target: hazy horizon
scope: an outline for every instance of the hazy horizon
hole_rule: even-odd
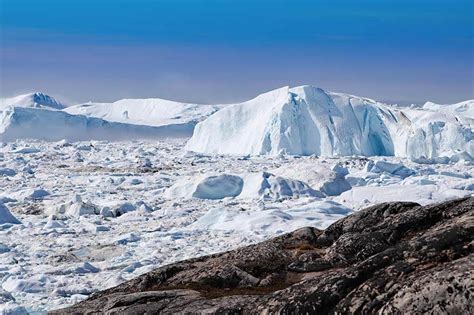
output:
[[[1,54],[0,95],[4,98],[37,90],[71,103],[94,101],[109,102],[124,98],[162,98],[185,102],[208,103],[230,103],[248,100],[263,92],[287,85],[313,85],[332,91],[352,94],[394,103],[422,103],[426,101],[452,103],[474,98],[473,2],[466,0],[419,0],[377,1],[373,0],[293,1],[244,0],[238,2],[210,0],[167,1],[83,0],[60,1],[4,0],[1,4]]]

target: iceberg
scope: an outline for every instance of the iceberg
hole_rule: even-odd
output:
[[[470,116],[474,102],[467,101],[442,110],[430,105],[420,109],[400,109],[369,99],[351,95],[326,91],[320,88],[309,86],[302,86],[294,88],[285,87],[263,94],[247,102],[227,106],[196,125],[193,135],[185,146],[187,150],[201,153],[243,155],[276,155],[280,154],[334,156],[396,156],[414,159],[461,156],[469,161],[474,155],[474,136],[473,129],[474,121]]]

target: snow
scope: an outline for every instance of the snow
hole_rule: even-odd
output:
[[[55,109],[59,110],[65,108],[65,105],[61,103],[54,98],[50,96],[39,92],[35,92],[37,93],[32,93],[21,95],[15,97],[9,98],[4,98],[0,99],[0,109],[8,107],[21,107],[42,108]]]
[[[375,163],[370,163],[367,165],[367,169],[369,172],[380,173],[387,172],[387,173],[405,178],[409,176],[414,174],[415,172],[407,167],[400,163],[392,163],[385,161],[378,161]]]
[[[106,140],[111,141],[139,139],[160,139],[192,136],[186,146],[191,151],[216,154],[254,155],[264,154],[271,155],[285,154],[300,155],[335,156],[361,155],[366,156],[390,156],[407,157],[413,160],[432,162],[438,159],[473,160],[474,152],[474,104],[472,100],[450,105],[440,105],[428,102],[422,108],[407,108],[401,109],[365,98],[341,93],[328,92],[320,88],[309,86],[285,87],[262,94],[247,102],[230,105],[207,105],[191,104],[158,99],[125,99],[110,103],[88,103],[66,107],[51,97],[42,93],[33,93],[2,100],[0,108],[0,141],[11,141],[28,138],[56,141]]]
[[[195,124],[204,119],[222,107],[222,105],[208,105],[188,104],[158,99],[126,99],[111,103],[95,103],[83,104],[66,107],[51,97],[42,93],[33,93],[1,100],[0,111],[0,141],[9,141],[28,138],[55,141],[67,139],[65,142],[87,140],[105,140],[158,139],[172,137],[191,137]]]
[[[100,118],[109,121],[139,125],[158,126],[177,124],[188,124],[192,125],[206,118],[221,108],[223,106],[213,105],[209,105],[189,104],[160,99],[124,99],[111,103],[90,103],[71,106],[64,110],[69,114]]]
[[[15,170],[16,175],[2,177],[0,181],[0,199],[5,203],[2,212],[17,218],[21,224],[0,223],[0,284],[8,299],[1,303],[3,308],[7,307],[39,312],[72,304],[85,298],[92,293],[112,286],[169,263],[184,259],[223,251],[258,242],[303,226],[323,228],[354,211],[383,201],[404,200],[426,204],[473,194],[474,170],[470,162],[449,160],[442,164],[421,164],[402,157],[338,157],[271,155],[254,156],[206,155],[186,151],[184,139],[112,142],[102,141],[72,142],[54,142],[19,140],[0,145],[0,167]],[[48,191],[42,198],[31,198],[33,191]],[[19,152],[27,148],[36,148],[36,153]]]
[[[474,140],[472,111],[473,101],[446,106],[449,109],[437,111],[434,105],[425,105],[423,109],[406,109],[402,110],[368,99],[350,95],[330,92],[312,86],[301,86],[293,88],[285,87],[261,95],[250,101],[225,107],[197,125],[194,133],[186,146],[188,150],[205,153],[220,154],[251,155],[266,154],[275,155],[279,154],[337,156],[359,155],[370,156],[374,155],[408,157],[413,159],[462,156],[463,159],[471,160],[474,155]]]
[[[177,137],[185,137],[190,135],[193,129],[193,125],[183,124],[175,124],[159,126],[146,126],[111,122],[98,118],[88,117],[80,115],[72,115],[65,112],[34,108],[10,107],[3,110],[0,109],[0,141],[10,141],[28,138],[52,141],[58,141],[66,138],[73,141],[88,140],[113,140],[158,138]]]
[[[167,190],[164,195],[168,198],[179,198],[222,199],[228,197],[234,197],[254,199],[266,198],[275,200],[299,196],[306,196],[319,197],[323,195],[302,181],[283,178],[267,172],[256,172],[233,175],[234,174],[224,174],[213,176],[202,175],[181,180]]]
[[[261,231],[272,231],[278,234],[286,231],[290,231],[307,226],[314,226],[322,229],[327,227],[329,223],[328,216],[332,220],[336,220],[344,217],[352,212],[352,210],[332,201],[316,201],[303,206],[286,210],[274,209],[250,213],[219,208],[214,208],[210,210],[189,227],[193,229],[201,229],[222,230],[228,232],[251,232],[256,230]]]
[[[180,260],[229,250],[268,239],[303,226],[322,228],[355,211],[380,202],[405,200],[426,204],[470,195],[474,192],[472,101],[449,105],[426,104],[420,108],[397,108],[364,98],[303,86],[295,88],[287,87],[261,95],[245,103],[222,106],[187,104],[155,99],[141,100],[123,100],[107,104],[92,103],[63,108],[45,96],[24,96],[2,102],[0,111],[0,184],[0,313],[22,314],[47,311],[75,303],[100,290],[108,288],[164,265]]]
[[[448,113],[452,115],[458,115],[461,117],[466,117],[474,120],[474,99],[465,101],[453,104],[438,104],[431,102],[427,102],[423,105],[423,109],[425,109],[434,112],[439,112]]]
[[[243,181],[240,177],[232,175],[222,174],[224,175],[212,176],[206,178],[197,185],[193,197],[204,199],[222,199],[226,197],[233,197],[237,196],[241,193],[243,185]]]

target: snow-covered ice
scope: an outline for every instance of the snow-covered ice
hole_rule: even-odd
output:
[[[472,115],[474,105],[472,101],[447,106],[446,110],[435,110],[440,107],[428,104],[421,109],[400,109],[365,98],[339,93],[330,92],[311,86],[302,86],[293,88],[285,87],[260,95],[254,99],[244,103],[227,106],[197,125],[194,134],[186,146],[191,151],[219,154],[285,154],[335,156],[359,155],[370,156],[377,155],[407,157],[414,159],[443,157],[472,159],[474,155],[474,121]]]
[[[408,200],[424,204],[472,194],[474,187],[474,171],[471,164],[463,160],[441,164],[422,164],[400,157],[375,157],[261,156],[207,155],[189,152],[184,148],[186,140],[170,139],[165,141],[89,142],[46,142],[34,140],[18,140],[0,145],[0,168],[14,169],[16,174],[4,174],[0,179],[1,218],[7,217],[10,223],[1,224],[0,277],[2,290],[11,298],[6,305],[11,308],[42,311],[71,304],[85,298],[93,292],[112,286],[162,265],[186,258],[218,252],[257,242],[302,226],[310,225],[322,228],[353,211],[381,201]],[[36,148],[33,153],[17,153],[23,148]]]
[[[43,108],[60,110],[65,108],[66,106],[52,97],[43,93],[38,92],[34,93],[26,94],[10,98],[0,98],[0,108],[5,108],[10,106],[17,107]]]
[[[187,258],[219,252],[258,242],[303,226],[323,228],[354,211],[380,202],[406,200],[423,204],[472,195],[474,190],[473,147],[473,101],[449,105],[426,104],[418,108],[398,108],[359,97],[304,86],[271,91],[245,103],[222,106],[188,104],[154,99],[82,104],[68,107],[45,94],[35,93],[2,100],[0,108],[0,175],[0,312],[23,314],[27,311],[42,311],[66,306],[84,299],[92,293],[113,286],[163,265]]]
[[[198,122],[206,118],[221,108],[223,105],[209,105],[189,104],[160,99],[124,99],[111,103],[90,103],[71,106],[64,109],[65,112],[75,115],[81,115],[99,118],[109,121],[139,125],[158,126],[168,125],[189,124],[193,126]]]
[[[220,109],[223,105],[206,105],[188,104],[158,99],[126,99],[111,103],[92,103],[76,105],[67,107],[53,98],[43,93],[32,93],[11,98],[0,99],[0,141],[10,141],[23,138],[32,138],[53,141],[58,141],[63,139],[74,140],[112,140],[149,139],[176,137],[188,137],[192,135],[194,127],[197,123]]]

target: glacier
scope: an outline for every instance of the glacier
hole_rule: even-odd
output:
[[[471,160],[474,155],[473,128],[472,108],[474,103],[470,101],[450,106],[441,111],[435,105],[428,105],[420,109],[409,108],[401,109],[368,99],[351,95],[326,91],[320,88],[309,86],[302,86],[291,88],[287,86],[261,95],[247,102],[227,106],[196,125],[193,135],[186,145],[186,149],[195,152],[217,154],[248,155],[276,155],[281,154],[331,156],[395,156],[416,159],[431,159],[445,156],[450,158]]]

